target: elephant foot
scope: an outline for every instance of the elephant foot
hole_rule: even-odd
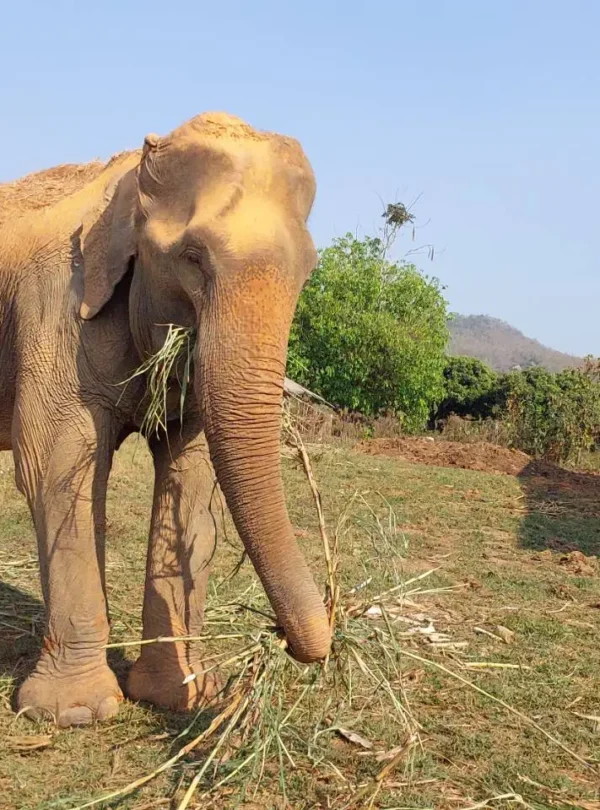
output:
[[[175,712],[186,712],[216,704],[224,688],[224,683],[217,671],[205,673],[201,663],[196,664],[185,655],[168,653],[158,650],[145,650],[130,670],[126,690],[130,700],[147,702]]]
[[[17,702],[19,711],[34,720],[51,719],[61,728],[106,720],[116,715],[123,696],[114,674],[106,663],[104,657],[96,664],[65,665],[43,653],[34,672],[28,677],[19,690]]]

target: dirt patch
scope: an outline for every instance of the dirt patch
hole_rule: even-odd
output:
[[[577,576],[595,576],[598,572],[598,561],[596,557],[592,556],[587,556],[579,551],[573,551],[568,554],[561,557],[558,563]]]
[[[561,566],[571,574],[576,576],[585,577],[592,577],[597,575],[599,570],[599,562],[597,557],[593,556],[588,556],[577,550],[558,556],[550,548],[532,555],[532,559],[541,562],[554,562]],[[559,585],[558,588],[563,590],[563,585]],[[565,596],[566,594],[560,593],[559,596]]]
[[[384,455],[403,459],[412,462],[434,466],[456,467],[483,472],[489,472],[516,476],[531,468],[533,462],[531,457],[521,451],[505,448],[484,442],[470,443],[463,443],[419,437],[415,438],[375,439],[359,443],[356,448],[361,452],[372,455]]]
[[[532,487],[562,498],[577,495],[579,499],[583,493],[596,504],[600,487],[600,474],[594,472],[565,469],[554,464],[534,459],[526,453],[485,442],[457,442],[425,437],[402,437],[375,439],[360,442],[355,449],[368,455],[396,457],[410,462],[432,466],[459,468],[529,478]],[[478,490],[469,490],[463,497],[477,499]]]

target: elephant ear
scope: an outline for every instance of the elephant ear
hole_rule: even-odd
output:
[[[105,194],[105,203],[101,213],[94,212],[87,221],[83,221],[83,297],[80,307],[80,315],[85,321],[94,318],[110,300],[116,286],[126,273],[131,259],[136,254],[136,243],[134,218],[138,195],[137,180],[137,169],[130,169],[125,173],[120,173],[110,182]]]

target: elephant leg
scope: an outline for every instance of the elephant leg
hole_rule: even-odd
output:
[[[17,484],[28,500],[38,539],[41,579],[47,614],[43,648],[36,668],[23,684],[18,695],[18,708],[31,718],[53,717],[59,726],[80,725],[116,715],[122,695],[114,675],[107,663],[105,646],[109,633],[104,581],[104,536],[106,487],[114,446],[112,417],[105,412],[93,414],[78,404],[63,401],[60,408],[47,409],[47,396],[39,389],[18,402],[13,432]]]
[[[143,638],[197,636],[202,629],[205,598],[211,560],[215,550],[216,528],[211,506],[215,497],[215,478],[203,433],[194,430],[191,423],[182,436],[179,424],[169,430],[168,440],[152,440],[150,444],[155,466],[155,484],[143,613]],[[142,645],[141,654],[130,673],[127,689],[128,695],[132,700],[143,700],[177,711],[193,709],[213,699],[220,690],[221,684],[216,673],[203,674],[197,642],[160,642]],[[197,678],[183,683],[194,672]]]

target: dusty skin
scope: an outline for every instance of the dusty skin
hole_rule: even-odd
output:
[[[63,727],[115,715],[122,696],[103,649],[109,637],[104,569],[105,495],[113,454],[125,437],[138,429],[144,412],[144,381],[122,384],[147,356],[160,348],[168,323],[197,328],[194,393],[188,400],[184,432],[175,418],[166,436],[151,439],[155,480],[143,614],[143,637],[196,635],[201,627],[207,581],[215,540],[211,503],[217,478],[244,543],[297,658],[307,662],[327,655],[330,639],[326,612],[307,566],[296,545],[284,502],[280,471],[279,428],[287,339],[299,291],[315,264],[316,252],[305,225],[316,192],[312,170],[296,140],[257,131],[232,116],[216,113],[197,116],[165,137],[148,135],[141,150],[121,153],[107,163],[61,166],[0,186],[0,450],[13,449],[17,486],[27,499],[36,529],[47,618],[43,647],[37,667],[20,689],[17,705],[31,717],[50,714]],[[217,693],[219,679],[211,675],[182,685],[186,674],[201,669],[185,643],[146,645],[130,673],[127,690],[131,698],[185,711]]]

